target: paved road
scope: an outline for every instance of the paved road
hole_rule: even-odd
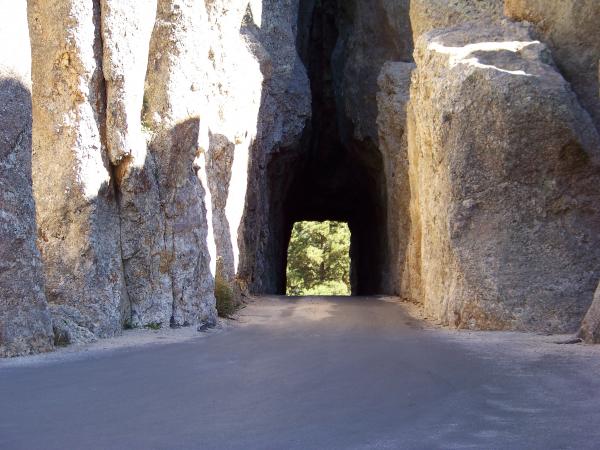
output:
[[[551,338],[513,333],[460,333],[426,327],[409,317],[400,304],[384,299],[295,299],[263,298],[245,309],[235,325],[178,343],[149,345],[30,359],[0,361],[0,449],[152,449],[442,449],[591,449],[600,447],[600,349],[579,345],[555,345]]]

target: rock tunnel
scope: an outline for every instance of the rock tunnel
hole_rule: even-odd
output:
[[[273,294],[285,294],[287,250],[294,222],[332,220],[348,223],[351,233],[351,282],[353,295],[372,295],[385,293],[382,276],[386,269],[388,248],[386,228],[387,220],[386,186],[382,155],[373,139],[355,139],[350,119],[344,115],[343,107],[340,103],[341,89],[340,71],[344,63],[340,57],[340,18],[342,6],[335,0],[301,0],[296,45],[310,82],[312,114],[295,148],[282,153],[272,160],[268,171],[271,196],[271,224],[278,232],[273,233],[272,249],[274,282],[271,286]]]

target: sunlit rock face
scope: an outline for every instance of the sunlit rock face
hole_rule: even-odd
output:
[[[563,0],[559,1],[537,0],[505,0],[505,7],[506,16],[519,21],[527,21],[535,25],[536,37],[545,42],[552,51],[553,57],[561,73],[569,81],[581,104],[591,115],[598,130],[600,130],[600,78],[599,74],[600,50],[600,27],[598,26],[600,14],[600,2],[593,0]]]
[[[41,258],[35,243],[36,236],[35,209],[31,184],[31,89],[29,47],[26,6],[23,2],[15,7],[3,1],[0,5],[0,40],[4,43],[0,51],[0,357],[48,351],[52,349],[53,340],[51,323],[44,291],[44,281]]]
[[[145,158],[146,140],[142,133],[141,112],[143,104],[144,88],[150,39],[156,16],[157,0],[146,0],[142,2],[134,0],[102,0],[100,4],[101,8],[101,24],[103,49],[102,56],[102,66],[105,83],[106,97],[106,146],[112,165],[118,165],[126,156],[137,160]]]
[[[33,184],[38,216],[38,240],[44,263],[46,279],[46,292],[52,313],[55,332],[62,342],[82,342],[119,333],[122,326],[122,308],[127,302],[120,252],[119,219],[110,165],[102,136],[105,122],[105,87],[101,64],[102,50],[100,35],[100,9],[97,3],[66,0],[54,2],[33,0],[28,2],[28,9],[32,54],[33,104]]]
[[[412,82],[410,106],[413,114],[414,142],[409,143],[409,167],[413,201],[419,216],[420,259],[411,269],[419,273],[426,313],[452,326],[494,329],[530,329],[552,331],[575,331],[591,302],[600,274],[600,192],[597,187],[600,180],[600,141],[589,115],[580,105],[570,86],[555,68],[548,49],[533,37],[526,26],[515,24],[479,27],[471,24],[424,34],[417,41],[415,55],[417,70]]]
[[[259,112],[263,96],[264,81],[271,73],[271,57],[260,41],[260,32],[270,15],[263,18],[263,1],[231,1],[215,0],[207,3],[209,43],[205,56],[206,83],[203,87],[205,102],[203,133],[207,179],[210,195],[211,219],[209,224],[214,238],[213,267],[215,272],[218,258],[220,274],[234,289],[245,288],[237,276],[240,258],[240,227],[242,222],[248,186],[248,170],[251,148],[258,132]]]
[[[451,27],[468,22],[498,22],[504,18],[503,12],[504,0],[410,0],[410,20],[415,40],[423,33],[434,29]]]
[[[124,268],[130,300],[132,327],[159,324],[163,326],[187,326],[203,322],[214,323],[216,318],[207,234],[206,191],[199,176],[200,169],[196,162],[200,152],[200,121],[202,116],[204,68],[207,53],[206,40],[207,15],[203,4],[193,1],[159,0],[152,35],[145,34],[145,43],[150,39],[144,104],[142,112],[148,147],[126,159],[117,167],[120,200],[121,232]],[[141,27],[130,29],[130,34],[145,32]],[[135,51],[144,51],[148,46],[135,47]]]
[[[150,324],[169,324],[173,303],[172,294],[172,284],[164,261],[170,260],[165,241],[164,217],[160,212],[160,197],[155,173],[156,167],[147,150],[147,137],[142,129],[141,116],[150,40],[156,17],[156,2],[144,2],[113,0],[104,0],[101,5],[103,56],[102,65],[105,82],[107,108],[106,121],[106,149],[111,162],[116,168],[117,196],[120,220],[121,256],[128,295],[127,307],[123,312],[123,321],[131,326],[142,326]]]
[[[172,286],[173,304],[171,325],[182,326],[204,322],[215,323],[216,315],[207,235],[206,190],[197,174],[201,169],[196,163],[200,150],[199,146],[202,99],[201,81],[204,74],[205,60],[197,57],[208,52],[205,44],[207,16],[201,2],[186,0],[161,0],[158,5],[157,20],[151,42],[148,70],[146,96],[149,102],[143,113],[153,133],[148,152],[155,162],[162,213],[165,219],[165,243],[169,253],[165,269],[170,275]]]

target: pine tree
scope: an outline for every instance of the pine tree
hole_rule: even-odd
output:
[[[350,239],[350,231],[346,223],[326,221],[324,222],[298,222],[294,225],[288,251],[287,284],[287,295],[350,295],[350,259],[349,255]]]

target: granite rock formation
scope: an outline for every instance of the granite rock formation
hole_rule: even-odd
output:
[[[423,305],[428,315],[451,327],[576,332],[589,342],[598,341],[598,299],[592,302],[600,277],[600,39],[598,2],[591,0],[158,0],[26,1],[1,6],[0,38],[31,44],[31,52],[0,49],[0,320],[0,355],[9,356],[50,350],[54,344],[86,342],[120,333],[124,327],[209,325],[216,322],[215,274],[237,294],[284,294],[287,247],[295,220],[347,221],[351,230],[351,277],[353,294],[394,294]]]
[[[21,41],[27,43],[26,9],[24,4],[12,11],[7,4],[1,4],[0,14],[7,23],[0,27],[0,38],[6,45],[0,49],[0,357],[48,351],[53,347],[52,327],[44,289],[44,279],[41,257],[36,245],[36,227],[31,175],[31,134],[32,130],[31,107],[31,87],[29,61],[29,48],[20,46]]]
[[[589,116],[579,103],[570,86],[556,69],[546,46],[535,40],[526,25],[478,26],[467,25],[425,33],[417,41],[415,55],[417,70],[411,86],[411,108],[413,112],[414,140],[409,156],[409,172],[416,188],[411,198],[418,203],[421,253],[418,268],[423,290],[423,300],[427,313],[446,324],[462,327],[493,329],[528,329],[555,332],[575,331],[590,303],[600,274],[600,193],[597,188],[600,178],[600,140]]]
[[[110,337],[120,332],[122,325],[121,310],[127,300],[123,281],[117,203],[108,159],[102,137],[105,121],[105,96],[101,62],[100,15],[99,4],[72,0],[49,3],[44,1],[33,0],[27,3],[32,52],[33,112],[33,182],[37,213],[39,240],[46,277],[46,291],[56,333],[66,337],[67,342],[87,341],[96,337]]]
[[[598,30],[598,18],[600,14],[600,3],[594,0],[565,0],[561,1],[527,0],[505,0],[505,14],[510,18],[521,21],[526,21],[534,25],[536,37],[545,42],[552,51],[553,58],[564,77],[570,83],[580,102],[592,117],[600,131],[600,75],[599,71],[600,53],[600,34]]]

